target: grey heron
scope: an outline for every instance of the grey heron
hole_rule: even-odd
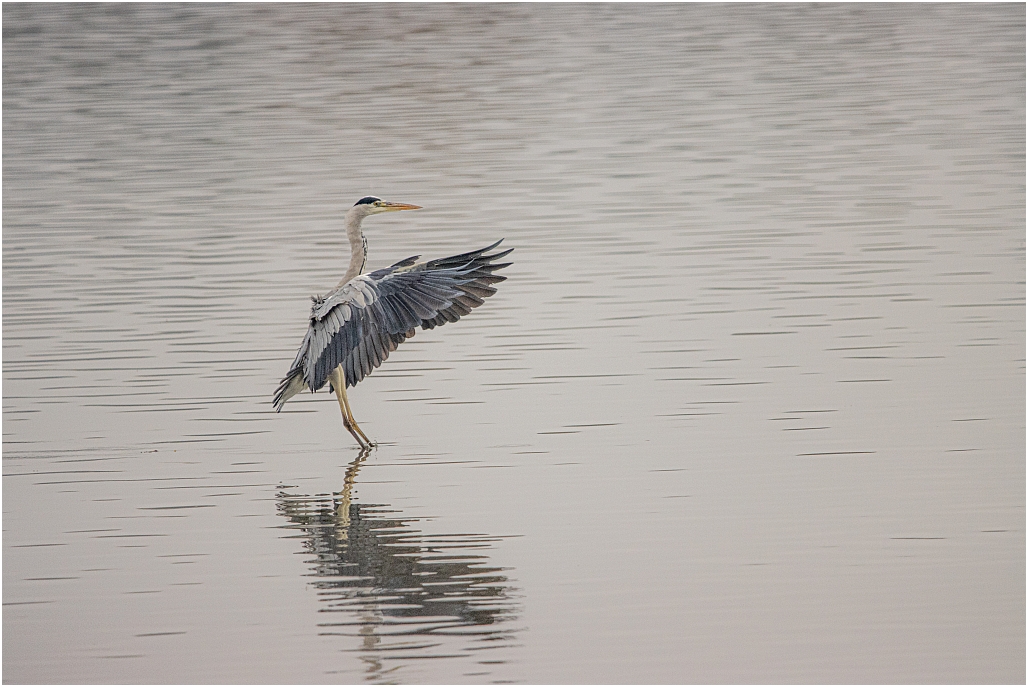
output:
[[[363,449],[375,445],[356,424],[346,396],[346,387],[353,387],[377,368],[400,343],[413,336],[418,325],[427,330],[457,320],[497,291],[492,285],[507,279],[493,272],[511,264],[494,262],[511,253],[510,249],[489,254],[503,239],[485,248],[421,263],[417,255],[400,261],[386,268],[363,274],[367,256],[367,241],[361,229],[362,220],[371,215],[395,211],[421,209],[417,205],[389,202],[369,195],[361,199],[346,213],[345,224],[351,251],[349,267],[336,288],[326,295],[313,297],[308,330],[292,365],[277,389],[273,403],[277,412],[292,397],[307,387],[313,392],[329,384],[336,395],[345,427]]]

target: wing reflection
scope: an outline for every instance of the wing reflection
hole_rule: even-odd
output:
[[[427,535],[414,528],[419,519],[405,517],[390,506],[355,503],[351,495],[356,476],[369,452],[363,451],[347,470],[341,492],[313,496],[278,493],[277,510],[290,521],[285,527],[301,530],[305,549],[315,556],[309,560],[324,613],[337,614],[319,624],[320,634],[362,638],[356,650],[367,665],[367,679],[382,678],[403,666],[393,661],[429,658],[471,658],[483,672],[466,675],[486,675],[489,666],[506,662],[491,650],[513,646],[515,608],[507,578],[498,567],[490,566],[484,551],[500,538],[474,534]]]

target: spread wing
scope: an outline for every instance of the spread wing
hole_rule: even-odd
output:
[[[492,273],[512,263],[495,263],[513,249],[486,254],[500,244],[498,240],[487,248],[418,264],[416,256],[399,262],[387,268],[356,277],[323,298],[315,298],[311,311],[309,328],[289,372],[279,385],[274,400],[275,409],[279,411],[287,400],[305,388],[315,391],[323,387],[332,371],[341,364],[344,370],[346,386],[354,386],[377,368],[400,343],[414,335],[417,326],[427,329],[458,320],[497,291],[492,285],[507,278]]]

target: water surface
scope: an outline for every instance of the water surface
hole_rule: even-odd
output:
[[[1025,617],[1025,11],[1023,5],[758,6],[674,5],[6,5],[3,9],[3,250],[4,680],[10,682],[1023,682]],[[460,323],[418,334],[349,394],[356,418],[380,446],[362,455],[342,426],[331,394],[299,395],[276,415],[269,401],[304,334],[310,295],[329,291],[348,263],[341,214],[368,193],[426,208],[367,220],[372,269],[416,253],[435,258],[505,240],[514,261],[498,294]]]

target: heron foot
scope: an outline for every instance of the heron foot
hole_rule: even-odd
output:
[[[351,415],[349,419],[351,425],[350,429],[355,438],[359,435],[358,442],[362,444],[362,448],[374,447],[376,444],[365,435]]]
[[[348,416],[347,412],[348,408],[341,406],[343,425],[360,446],[363,451],[375,446],[375,442],[373,442],[366,436],[353,419],[352,416]]]
[[[376,446],[376,444],[368,439],[353,426],[347,425],[344,421],[344,425],[351,435],[357,441],[362,451],[367,450]]]

